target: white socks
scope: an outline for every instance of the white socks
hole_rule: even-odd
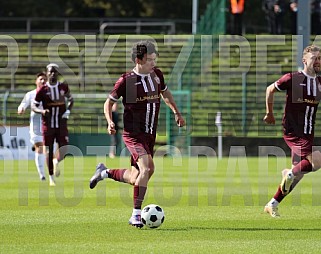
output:
[[[101,173],[101,176],[104,180],[104,178],[108,178],[109,175],[108,174],[107,168],[105,171],[104,169]]]
[[[40,177],[41,178],[45,176],[44,169],[45,155],[42,153],[43,154],[35,153],[35,162],[37,169],[38,172]]]
[[[266,205],[273,207],[277,207],[279,204],[279,202],[273,198],[272,198],[268,204]]]
[[[137,215],[141,215],[141,209],[133,209],[132,216]]]

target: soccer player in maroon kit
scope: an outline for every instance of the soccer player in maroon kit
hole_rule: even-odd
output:
[[[310,45],[304,49],[302,60],[304,67],[302,71],[286,74],[274,83],[267,87],[266,92],[266,114],[263,120],[268,124],[275,124],[275,119],[273,113],[274,92],[279,91],[286,91],[286,101],[283,119],[282,123],[284,131],[283,138],[291,150],[292,156],[292,169],[284,169],[282,172],[282,181],[275,195],[265,206],[264,211],[274,217],[279,217],[278,206],[285,196],[289,194],[302,178],[308,173],[318,170],[321,166],[321,151],[313,151],[314,130],[316,114],[318,105],[321,99],[321,77],[317,76],[320,69],[320,48],[314,45]]]
[[[134,185],[133,192],[133,210],[132,215],[129,221],[130,225],[140,228],[143,226],[141,219],[141,208],[147,188],[147,184],[153,173],[155,168],[153,160],[155,139],[160,105],[160,97],[167,104],[175,115],[175,119],[178,126],[181,127],[185,125],[185,121],[178,109],[174,101],[173,96],[164,82],[163,73],[155,66],[158,53],[153,43],[149,41],[141,41],[134,45],[132,49],[132,60],[135,64],[134,69],[129,72],[122,75],[115,84],[104,105],[104,112],[108,125],[108,133],[113,135],[116,131],[112,116],[112,106],[121,96],[124,107],[123,124],[124,128],[123,133],[123,140],[131,154],[131,169],[108,169],[102,163],[98,164],[94,175],[90,180],[90,188],[93,189],[97,183],[105,178],[110,178],[116,181],[122,182]]]
[[[55,186],[54,174],[57,178],[60,174],[57,163],[64,159],[64,158],[69,140],[68,135],[67,123],[73,104],[73,98],[67,83],[58,81],[58,70],[59,66],[56,64],[50,64],[46,67],[47,71],[47,83],[38,90],[32,106],[34,112],[42,114],[42,127],[44,139],[44,144],[46,151],[46,161],[49,173],[50,186]],[[54,144],[55,140],[58,144],[58,150],[56,154],[56,157],[53,162],[54,154]],[[38,106],[42,105],[43,109]],[[65,104],[67,99],[67,105]]]

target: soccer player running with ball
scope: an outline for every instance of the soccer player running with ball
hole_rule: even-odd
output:
[[[321,99],[321,78],[317,75],[320,70],[320,48],[314,45],[310,45],[304,49],[302,60],[304,67],[302,71],[286,74],[274,83],[268,86],[266,90],[266,114],[263,120],[268,124],[275,124],[275,119],[273,114],[274,94],[277,91],[286,91],[286,101],[282,124],[284,129],[283,138],[291,150],[292,158],[292,169],[284,169],[282,172],[282,181],[277,191],[272,199],[265,206],[264,211],[274,217],[279,217],[278,206],[281,201],[286,197],[306,174],[318,170],[321,166],[321,151],[313,151],[315,120],[318,105]]]
[[[133,185],[133,212],[128,224],[140,228],[144,226],[141,220],[141,209],[147,188],[148,182],[154,172],[154,164],[153,159],[157,125],[159,113],[161,97],[174,114],[176,123],[180,127],[185,126],[185,121],[178,109],[171,93],[164,82],[163,73],[156,66],[156,60],[159,55],[153,43],[149,41],[141,41],[133,46],[131,58],[135,65],[134,69],[129,72],[122,75],[115,84],[104,105],[104,112],[108,125],[108,133],[113,135],[116,133],[115,126],[112,117],[112,106],[121,96],[124,107],[123,122],[124,129],[122,135],[125,144],[131,154],[131,169],[108,169],[103,163],[98,164],[94,175],[90,180],[90,188],[93,189],[97,183],[105,178],[110,178],[116,181],[127,183]]]

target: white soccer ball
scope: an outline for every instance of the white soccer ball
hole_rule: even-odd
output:
[[[164,223],[165,217],[164,211],[160,206],[153,204],[151,204],[146,206],[142,209],[141,218],[141,219],[144,225],[145,225],[149,228],[157,228],[162,225],[163,221]]]

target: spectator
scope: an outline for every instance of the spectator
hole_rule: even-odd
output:
[[[311,1],[311,34],[315,35],[319,35],[321,32],[321,0],[313,0],[315,1]]]
[[[265,13],[268,25],[268,32],[271,34],[282,34],[283,30],[283,20],[284,12],[285,0],[263,0],[262,3],[262,8]]]
[[[243,19],[244,5],[244,1],[246,0],[230,0],[231,9],[232,19],[232,34],[241,35],[242,35],[243,29]]]
[[[297,0],[290,0],[290,12],[291,28],[291,34],[296,35],[297,33],[297,10],[298,12]]]

